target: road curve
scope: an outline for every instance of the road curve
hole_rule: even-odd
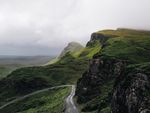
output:
[[[75,90],[76,90],[74,85],[72,85],[72,90],[70,94],[66,99],[65,106],[65,113],[79,113],[79,112],[77,108],[74,103],[73,98],[75,94]]]
[[[19,97],[17,99],[15,99],[1,106],[0,106],[0,110],[6,107],[9,105],[13,104],[14,103],[18,101],[20,101],[26,98],[42,92],[44,92],[52,89],[61,88],[61,87],[75,87],[73,85],[61,85],[61,86],[55,86],[55,87],[45,88],[46,89],[39,90],[31,93],[33,93],[28,94],[21,97]],[[72,112],[67,112],[67,113],[72,113]],[[73,113],[76,113],[76,112],[73,112]],[[73,88],[71,89],[74,90]],[[74,92],[72,91],[71,93]],[[75,91],[74,91],[75,92]]]

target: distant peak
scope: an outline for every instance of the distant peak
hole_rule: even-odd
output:
[[[78,45],[82,46],[80,43],[76,42],[73,41],[73,42],[68,43],[68,45]]]
[[[59,57],[63,57],[66,53],[71,52],[75,52],[79,51],[83,48],[84,48],[80,43],[76,42],[72,42],[68,43],[68,44],[61,53]]]

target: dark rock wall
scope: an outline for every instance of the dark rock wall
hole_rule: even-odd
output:
[[[118,60],[113,60],[115,59],[109,60],[98,58],[96,58],[92,60],[89,63],[90,66],[88,71],[87,71],[83,74],[82,78],[78,80],[77,87],[76,95],[78,96],[78,100],[77,98],[78,103],[83,103],[88,101],[92,99],[101,94],[101,88],[107,81],[111,81],[111,80],[115,79],[116,75],[117,77],[119,73],[120,75],[123,69],[124,69],[123,67],[125,66],[125,62]]]
[[[134,73],[128,73],[128,74],[124,76],[122,81],[117,81],[116,87],[114,88],[112,102],[112,113],[150,113],[150,97],[149,99],[150,93],[150,80],[147,74],[138,72]]]
[[[89,42],[87,43],[86,47],[90,47],[94,45],[95,41],[99,40],[102,46],[105,44],[106,40],[109,40],[107,39],[111,37],[107,36],[106,36],[102,34],[93,33],[91,36],[91,38]]]
[[[111,105],[112,113],[150,113],[150,79],[148,74],[141,72],[136,72],[132,71],[127,73],[125,69],[127,63],[124,61],[112,59],[107,59],[95,58],[89,62],[89,70],[84,73],[81,79],[78,80],[76,94],[78,98],[77,97],[77,102],[80,103],[85,103],[96,97],[101,95],[101,87],[108,81],[115,80],[114,88],[112,92],[111,103]]]

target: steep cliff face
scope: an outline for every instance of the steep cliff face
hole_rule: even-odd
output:
[[[97,110],[98,113],[102,113],[101,111],[107,107],[108,107],[112,106],[108,113],[110,113],[110,112],[112,108],[112,113],[149,113],[150,111],[150,82],[149,73],[141,71],[136,71],[133,69],[128,72],[129,69],[126,69],[127,62],[125,61],[118,60],[112,59],[94,58],[94,59],[90,61],[90,65],[89,70],[84,73],[82,78],[78,81],[77,85],[77,89],[76,93],[78,98],[77,97],[77,101],[79,104],[88,103],[82,109],[82,111],[90,111]],[[105,86],[110,88],[108,90],[104,90]],[[94,104],[96,105],[92,105],[90,101],[91,101],[94,100]],[[110,86],[107,86],[109,82],[110,84],[111,82]],[[93,99],[98,99],[97,102]],[[105,97],[103,98],[100,97]],[[106,113],[108,112],[103,112]]]
[[[90,65],[89,70],[84,73],[81,79],[80,78],[77,84],[77,93],[76,93],[78,97],[78,102],[85,102],[94,98],[100,94],[101,90],[100,90],[103,85],[110,81],[115,79],[122,71],[125,64],[125,62],[118,60],[113,60],[115,59],[110,60],[98,58],[96,58],[90,61]]]
[[[149,113],[150,111],[150,80],[148,71],[144,71],[132,69],[130,72],[125,73],[122,77],[117,79],[116,82],[113,92],[112,105],[112,113]]]
[[[77,89],[76,93],[78,98],[77,97],[77,102],[81,104],[86,103],[84,107],[83,106],[82,111],[89,111],[98,110],[100,111],[105,108],[110,106],[112,95],[114,80],[115,82],[116,77],[120,76],[124,70],[125,65],[126,67],[126,62],[124,61],[112,59],[104,59],[100,57],[99,58],[95,58],[90,61],[90,65],[89,70],[84,73],[81,79],[79,79],[77,85]],[[96,99],[98,100],[95,100]]]
[[[91,36],[91,38],[89,42],[87,43],[86,47],[94,46],[96,41],[99,41],[102,46],[105,44],[106,40],[110,38],[111,37],[106,35],[95,33],[94,32]]]
[[[77,82],[77,91],[76,89],[77,102],[82,105],[81,110],[82,112],[99,113],[150,113],[150,77],[149,79],[150,72],[150,58],[149,60],[150,53],[149,49],[150,45],[150,37],[147,33],[145,37],[143,31],[142,36],[138,33],[141,33],[140,31],[136,31],[132,30],[132,32],[127,30],[119,30],[117,31],[104,31],[92,34],[91,39],[87,44],[87,46],[93,46],[93,42],[94,44],[98,39],[102,47],[101,51],[94,55],[92,60],[89,61],[89,68]]]

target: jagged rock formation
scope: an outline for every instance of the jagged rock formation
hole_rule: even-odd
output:
[[[113,88],[113,84],[116,78],[124,72],[124,68],[126,65],[126,61],[117,60],[113,59],[105,59],[98,57],[99,58],[95,58],[90,61],[90,65],[89,70],[84,73],[81,79],[79,79],[77,85],[77,89],[76,94],[78,98],[77,97],[77,102],[80,104],[88,103],[91,101],[93,101],[95,105],[90,106],[90,105],[87,104],[83,109],[82,107],[82,111],[88,111],[99,110],[99,113],[103,109],[110,106],[112,96]],[[95,98],[96,99],[99,98],[97,102],[95,102]],[[103,88],[107,87],[106,88],[106,89]]]
[[[102,46],[103,46],[108,38],[109,38],[111,37],[101,34],[93,33],[91,36],[91,38],[89,42],[88,42],[86,46],[88,47],[93,46],[94,46],[96,41],[99,41]]]
[[[82,109],[84,111],[100,109],[98,113],[102,113],[100,112],[103,108],[103,106],[99,106],[104,104],[104,108],[110,105],[111,102],[111,105],[112,113],[149,113],[150,111],[150,80],[149,75],[148,73],[140,72],[141,71],[134,72],[134,70],[130,70],[130,72],[125,72],[128,70],[125,68],[128,62],[124,61],[111,59],[108,60],[99,58],[94,58],[94,59],[90,61],[90,65],[89,70],[84,73],[82,78],[78,81],[77,85],[77,89],[76,93],[78,98],[78,103],[82,104],[92,100],[93,99],[98,97],[99,96],[103,96],[103,89],[102,89],[104,85],[113,80],[115,83],[111,85],[112,89],[107,94],[106,98],[104,100],[106,101],[102,104],[100,100],[97,105],[93,107],[95,108],[88,108],[86,107]]]
[[[125,66],[125,62],[117,60],[112,59],[112,60],[103,59],[99,58],[95,58],[90,61],[90,65],[89,70],[84,73],[81,79],[78,80],[77,87],[77,91],[76,93],[78,97],[78,102],[80,103],[87,102],[87,101],[92,99],[99,95],[100,95],[101,91],[100,89],[103,85],[117,77],[117,76],[121,74],[122,71],[124,66]]]
[[[122,78],[120,78],[117,80],[115,81],[117,82],[114,88],[112,102],[112,113],[149,113],[150,111],[150,81],[149,74],[147,74],[143,72],[137,71],[138,72],[133,72],[133,69],[132,72],[127,73],[122,76]]]

